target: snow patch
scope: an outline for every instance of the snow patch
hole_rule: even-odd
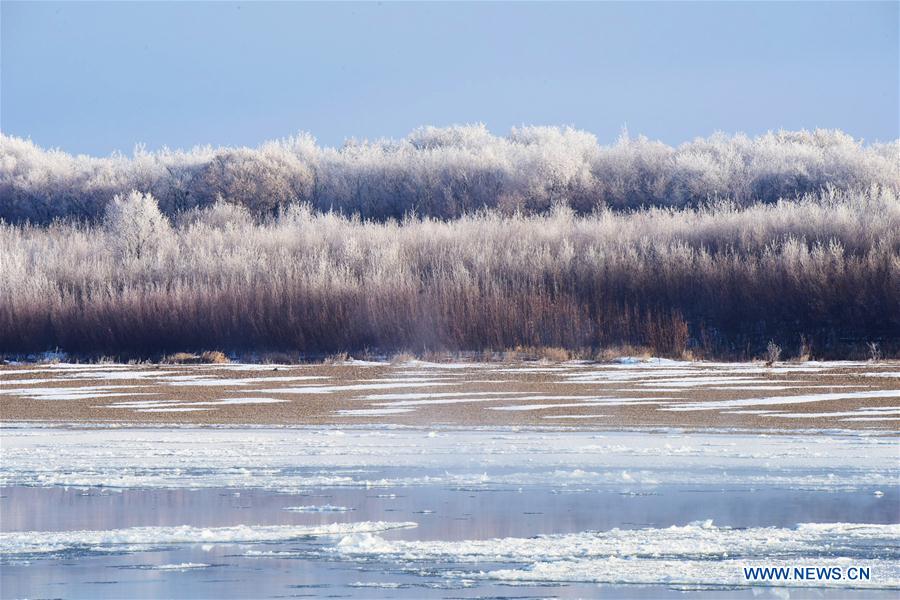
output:
[[[409,408],[379,408],[377,409],[347,409],[335,411],[342,416],[381,416],[398,414],[411,412],[415,409]]]
[[[761,398],[739,399],[733,400],[686,403],[664,407],[659,410],[672,411],[691,411],[714,410],[763,405],[781,405],[870,398],[900,398],[900,390],[877,390],[873,391],[827,393],[793,396],[776,396]]]
[[[219,400],[209,401],[182,402],[170,400],[124,402],[105,405],[100,405],[99,408],[132,409],[169,408],[196,407],[214,407],[226,405],[242,405],[286,403],[290,400],[259,397],[249,397],[247,398],[231,398]]]
[[[583,419],[606,418],[610,415],[600,414],[584,414],[582,415],[550,415],[541,417],[544,419]]]
[[[136,409],[136,412],[147,413],[170,413],[190,412],[207,411],[215,409],[205,408],[181,407],[169,407],[165,408],[146,408]]]
[[[329,379],[325,376],[286,376],[264,377],[240,378],[211,378],[207,376],[199,376],[193,379],[175,380],[165,381],[168,385],[180,387],[189,387],[242,386],[250,384],[259,384],[314,380]]]
[[[398,382],[394,383],[367,383],[329,386],[321,385],[277,388],[254,390],[253,391],[258,393],[317,394],[328,394],[336,392],[347,391],[405,388],[446,386],[453,385],[459,385],[459,383],[441,382]]]

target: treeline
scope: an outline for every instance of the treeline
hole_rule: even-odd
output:
[[[186,210],[208,207],[221,198],[248,210],[257,220],[277,214],[293,203],[308,204],[313,210],[379,220],[415,215],[449,220],[487,208],[506,214],[543,214],[561,202],[578,214],[588,214],[600,207],[630,210],[651,207],[694,207],[726,197],[741,207],[821,192],[827,185],[845,191],[865,189],[874,184],[900,193],[900,142],[866,145],[841,132],[825,130],[769,133],[758,137],[716,135],[674,147],[624,135],[612,146],[601,146],[593,135],[579,130],[548,127],[518,127],[506,136],[493,136],[483,125],[418,129],[402,140],[348,142],[339,149],[320,147],[308,134],[264,144],[255,149],[198,147],[190,151],[137,152],[131,157],[94,158],[39,148],[29,141],[0,134],[0,219],[13,223],[47,224],[57,218],[99,222],[113,196],[135,190],[152,194],[169,219]]]
[[[544,216],[482,212],[450,221],[410,216],[401,222],[364,221],[295,205],[260,223],[244,207],[222,203],[185,212],[173,223],[163,216],[152,196],[135,193],[114,201],[98,224],[0,225],[0,352],[41,351],[58,347],[71,352],[148,355],[184,350],[291,350],[311,354],[370,351],[479,350],[525,347],[558,347],[588,351],[619,345],[643,346],[661,354],[745,358],[760,355],[772,339],[792,355],[804,338],[816,358],[863,355],[866,342],[879,342],[887,354],[897,354],[900,337],[900,202],[894,189],[873,187],[863,194],[829,190],[792,201],[746,206],[724,201],[694,209],[655,208],[629,212],[600,210],[583,217],[561,203]]]

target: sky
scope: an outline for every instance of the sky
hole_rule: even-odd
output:
[[[252,146],[307,130],[327,146],[338,146],[347,138],[401,137],[418,126],[483,122],[498,135],[522,124],[572,126],[595,133],[602,143],[612,143],[624,128],[673,145],[718,131],[756,135],[772,129],[837,128],[870,142],[900,138],[900,2],[859,2],[577,3],[362,3],[31,3],[3,0],[0,4],[0,128],[4,133],[32,139],[38,145],[87,154],[131,153],[135,146],[185,148],[200,144]]]

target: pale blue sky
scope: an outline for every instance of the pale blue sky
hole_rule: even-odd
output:
[[[755,134],[771,129],[839,128],[870,141],[899,138],[898,3],[692,3],[506,4],[82,3],[23,3],[2,1],[2,83],[0,121],[3,131],[71,152],[105,154],[117,149],[129,154],[135,145],[182,147],[208,143],[253,145],[306,129],[327,145],[338,145],[346,138],[400,137],[418,125],[483,122],[497,134],[522,123],[571,125],[593,132],[606,144],[623,128],[674,144],[719,130]]]

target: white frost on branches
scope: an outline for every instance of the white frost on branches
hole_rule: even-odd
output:
[[[504,136],[492,135],[483,124],[441,128],[423,126],[400,140],[348,141],[340,148],[320,147],[308,133],[264,144],[256,148],[198,147],[188,151],[137,149],[131,158],[120,155],[98,158],[42,149],[27,140],[0,134],[0,218],[8,221],[46,223],[56,218],[99,219],[112,198],[136,190],[154,195],[162,212],[170,217],[190,209],[207,207],[221,197],[258,217],[277,214],[290,204],[301,203],[321,212],[334,211],[376,219],[401,218],[407,213],[449,219],[487,207],[507,212],[542,213],[563,202],[582,215],[603,206],[618,209],[697,206],[716,199],[728,199],[740,206],[795,198],[831,187],[844,191],[862,191],[874,185],[900,192],[900,141],[867,145],[843,132],[832,130],[770,132],[757,137],[717,134],[674,147],[624,133],[613,145],[600,145],[594,135],[568,127],[519,127]]]
[[[127,260],[132,259],[139,260],[157,258],[172,234],[170,223],[159,209],[156,200],[149,194],[133,191],[126,196],[116,196],[106,209],[104,224],[111,235],[110,238],[117,248],[121,257]]]

